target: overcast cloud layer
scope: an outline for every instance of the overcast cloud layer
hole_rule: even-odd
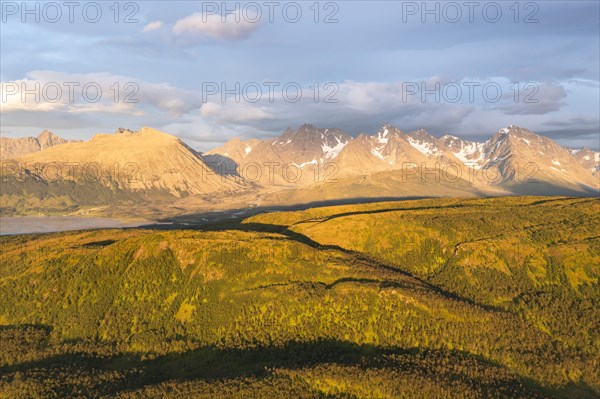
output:
[[[224,11],[223,2],[121,2],[117,13],[112,2],[81,2],[71,10],[59,1],[56,9],[32,1],[24,11],[21,2],[2,2],[1,43],[2,116],[1,135],[11,137],[35,135],[46,128],[67,138],[87,139],[98,132],[111,132],[122,126],[134,130],[148,125],[177,135],[199,150],[207,150],[233,137],[269,137],[306,122],[323,127],[339,127],[352,134],[376,132],[382,124],[391,123],[404,130],[425,128],[435,135],[454,134],[475,139],[487,138],[503,126],[515,124],[554,138],[564,146],[600,148],[600,30],[600,3],[596,1],[540,2],[476,2],[468,8],[464,2],[429,2],[423,8],[423,2],[320,2],[316,8],[313,2],[229,2]]]

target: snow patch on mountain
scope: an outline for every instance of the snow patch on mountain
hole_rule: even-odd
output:
[[[318,164],[318,161],[315,159],[312,160],[312,161],[301,163],[303,164],[291,163],[297,167],[302,168],[308,165],[313,165]]]
[[[323,143],[321,147],[326,159],[330,159],[335,158],[348,143],[347,141],[343,141],[339,139],[341,138],[336,137],[337,144],[333,145],[335,146],[330,146],[325,143]]]
[[[452,135],[445,134],[447,135],[442,136],[441,139],[444,140],[449,140],[449,145],[452,145],[456,140],[460,140],[461,139],[456,136]]]
[[[408,141],[411,145],[412,146],[422,153],[428,156],[432,155],[436,155],[438,152],[437,148],[434,144],[426,142],[422,142],[422,143],[416,140],[411,137],[408,137]]]
[[[371,153],[377,157],[382,160],[384,160],[384,158],[382,154],[381,153],[381,149],[375,148],[376,149],[372,149]]]
[[[476,162],[478,163],[484,159],[484,155],[483,151],[484,143],[470,142],[465,142],[465,145],[461,148],[459,152],[452,153],[460,160],[464,163],[471,163]],[[479,152],[479,155],[476,159],[473,155]]]
[[[386,127],[383,131],[382,133],[381,130],[378,134],[377,139],[379,143],[384,145],[388,143],[389,139],[387,136],[388,136],[389,131]]]
[[[278,140],[280,139],[273,141],[272,145],[274,145],[278,144],[284,146],[292,142],[291,138],[284,142],[283,140]]]

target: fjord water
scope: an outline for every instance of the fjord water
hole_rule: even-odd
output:
[[[0,235],[26,234],[33,233],[43,233],[87,229],[114,228],[135,227],[149,223],[143,220],[131,221],[127,221],[111,218],[85,217],[70,216],[23,216],[19,217],[0,217]]]

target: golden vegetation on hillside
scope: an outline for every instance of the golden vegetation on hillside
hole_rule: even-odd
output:
[[[599,364],[600,344],[599,288],[600,240],[598,233],[600,201],[591,199],[551,198],[507,198],[499,199],[442,199],[341,206],[259,215],[238,223],[205,228],[201,231],[111,230],[1,237],[0,292],[0,392],[0,397],[182,397],[406,398],[423,397],[480,398],[596,397],[600,392]]]

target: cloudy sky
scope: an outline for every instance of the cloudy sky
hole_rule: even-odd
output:
[[[174,1],[94,2],[54,3],[1,1],[1,27],[2,136],[36,135],[45,128],[65,137],[87,139],[99,132],[114,132],[119,126],[134,130],[147,125],[179,136],[198,150],[207,150],[233,137],[269,137],[306,122],[322,127],[339,127],[352,134],[376,132],[386,122],[405,130],[425,128],[437,136],[447,133],[477,139],[486,138],[502,127],[515,124],[552,137],[564,145],[600,147],[600,31],[600,2],[594,1],[485,2],[327,1],[282,2],[274,1],[240,2]]]

